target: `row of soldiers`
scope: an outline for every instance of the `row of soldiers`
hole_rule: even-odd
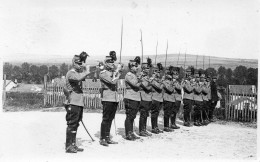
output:
[[[179,79],[179,68],[171,66],[165,71],[160,63],[154,68],[149,59],[144,63],[140,64],[140,57],[136,57],[134,60],[130,60],[128,64],[129,71],[125,77],[126,92],[124,96],[125,112],[126,116],[125,123],[125,139],[132,141],[141,138],[135,135],[133,128],[135,119],[138,112],[140,112],[139,125],[139,136],[147,137],[152,135],[151,133],[157,134],[165,132],[171,132],[175,129],[181,128],[176,125],[176,118],[182,102],[184,105],[183,110],[184,126],[191,127],[193,119],[195,126],[207,125],[212,118],[213,112],[213,108],[217,105],[213,94],[216,89],[216,76],[210,84],[209,79],[205,79],[205,74],[196,72],[194,76],[191,68],[186,71],[186,76],[181,82]],[[109,146],[109,144],[118,144],[111,139],[110,132],[111,126],[115,116],[119,100],[117,92],[117,83],[120,77],[122,69],[122,64],[115,65],[116,57],[115,51],[111,51],[103,63],[99,63],[101,87],[101,92],[103,111],[100,134],[100,144],[104,146]],[[73,59],[73,69],[68,72],[66,76],[66,84],[69,91],[69,100],[66,118],[68,127],[67,129],[66,152],[73,153],[84,150],[77,147],[75,143],[76,134],[79,123],[82,119],[83,98],[82,85],[82,80],[92,73],[88,71],[82,72],[80,64],[83,62],[80,55],[76,55]],[[159,129],[158,124],[158,117],[162,107],[164,112],[164,126],[163,130]],[[152,129],[150,134],[146,129],[149,113],[151,113],[151,123]]]

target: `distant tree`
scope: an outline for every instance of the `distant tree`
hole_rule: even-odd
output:
[[[5,63],[3,69],[3,74],[6,74],[6,79],[10,80],[12,75],[12,64],[8,63]]]
[[[59,73],[59,68],[57,66],[53,65],[49,68],[49,73],[50,79],[54,79],[54,78],[58,77]]]
[[[19,83],[22,82],[22,75],[21,68],[18,66],[14,66],[12,72],[12,78],[11,78],[14,82],[17,78],[17,82]]]
[[[217,83],[219,86],[223,86],[226,87],[227,86],[226,73],[226,68],[222,66],[221,65],[218,69],[218,76]]]
[[[23,82],[30,83],[31,76],[30,73],[30,65],[26,62],[22,64],[21,67],[22,78]]]
[[[37,83],[37,84],[41,83],[41,78],[39,72],[39,67],[35,65],[31,65],[33,66],[30,66],[31,82]]]
[[[247,71],[247,81],[246,81],[248,85],[255,85],[257,88],[258,78],[258,68],[248,68]]]
[[[239,65],[241,66],[237,66],[234,70],[233,72],[234,80],[235,84],[241,85],[245,85],[246,84],[247,74],[247,68],[245,66]]]
[[[44,78],[44,74],[45,76],[48,72],[48,67],[45,65],[41,65],[39,68],[39,75],[41,79],[41,82],[43,82]]]
[[[64,63],[60,66],[60,74],[61,76],[65,76],[69,69],[68,65]]]
[[[217,73],[217,72],[214,68],[210,67],[205,70],[205,74],[206,76],[213,77],[215,75],[216,77]]]
[[[233,72],[231,68],[228,68],[226,71],[225,77],[226,76],[227,85],[231,85],[234,84],[233,81]]]

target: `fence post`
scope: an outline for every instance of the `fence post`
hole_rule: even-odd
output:
[[[47,75],[44,75],[44,106],[46,106],[47,92]]]
[[[0,112],[3,112],[3,108],[6,100],[6,74],[4,74],[4,78],[2,79],[4,79],[3,86],[3,91],[2,96],[3,94],[2,98],[2,102],[3,102],[1,107],[1,111]]]

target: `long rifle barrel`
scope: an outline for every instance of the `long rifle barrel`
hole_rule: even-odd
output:
[[[142,64],[143,62],[143,45],[142,34],[142,30],[140,29],[141,36],[141,40],[139,41],[141,41],[142,53]]]
[[[167,42],[166,52],[165,65],[165,69],[166,67],[166,63],[167,57],[168,45],[168,39]]]
[[[204,69],[204,58],[205,58],[203,54],[203,71]]]
[[[120,53],[120,64],[121,62],[121,57],[122,49],[122,45],[123,31],[123,18],[122,18],[121,31],[121,40]]]
[[[180,51],[179,52],[177,63],[177,67],[179,65],[179,61]]]
[[[155,61],[155,65],[156,65],[157,53],[158,41],[157,39],[156,51]]]
[[[197,64],[198,54],[196,57],[196,70],[197,68]]]

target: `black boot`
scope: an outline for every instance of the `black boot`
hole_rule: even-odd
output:
[[[164,129],[163,130],[167,132],[172,132],[173,130],[169,128],[169,117],[164,117]]]
[[[145,121],[144,117],[140,116],[139,123],[139,135],[144,137],[148,137],[147,136],[145,132],[145,126],[143,125],[145,125],[144,121],[145,123],[144,119]]]
[[[132,135],[131,126],[132,128],[131,123],[131,122],[129,118],[127,117],[125,121],[125,132],[126,140],[134,141],[135,140],[133,136]]]
[[[157,131],[160,133],[163,133],[163,130],[159,129],[158,124],[158,115],[156,118],[156,123],[155,121]]]
[[[150,132],[157,134],[159,134],[158,130],[156,128],[156,117],[151,117],[151,119],[152,131]]]
[[[100,144],[100,145],[107,146],[108,146],[108,144],[106,140],[107,136],[105,135],[107,135],[106,131],[107,133],[107,124],[104,122],[102,122],[101,125],[101,132],[100,130],[101,134],[100,141],[99,140]]]
[[[108,144],[118,144],[118,142],[113,141],[110,136],[110,132],[112,123],[112,121],[110,121],[107,126],[106,137],[106,139],[105,139]]]
[[[82,152],[85,150],[83,148],[79,148],[76,144],[76,133],[72,133],[72,144],[75,148],[77,151],[78,152]]]
[[[77,153],[77,151],[75,147],[75,145],[73,145],[73,136],[72,129],[68,127],[67,126],[66,135],[66,143],[65,147],[66,153]]]
[[[152,136],[152,134],[148,132],[146,128],[147,124],[147,117],[145,117],[144,122],[144,131],[147,136]]]
[[[171,119],[171,127],[170,128],[174,129],[178,129],[181,128],[177,126],[175,122],[176,122],[176,118],[177,114],[175,113],[173,113],[170,119]]]
[[[135,141],[135,139],[133,135],[133,132],[129,131],[127,135],[126,136],[126,140],[133,141]]]

